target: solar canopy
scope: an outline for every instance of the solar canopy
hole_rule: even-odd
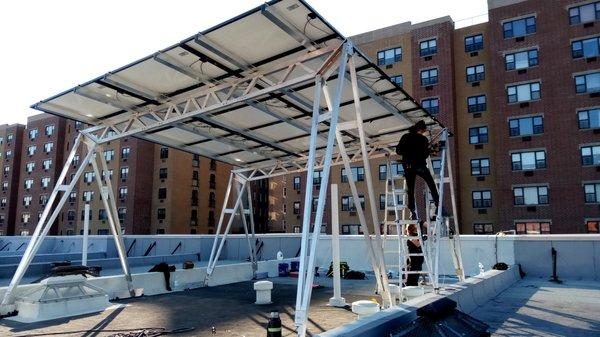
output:
[[[226,22],[197,34],[167,48],[33,105],[34,109],[91,124],[91,132],[100,143],[128,136],[133,136],[243,167],[254,167],[276,163],[286,164],[306,157],[308,153],[316,74],[338,54],[345,39],[303,0],[276,0],[264,4]],[[355,67],[359,81],[362,116],[368,144],[397,142],[401,133],[418,120],[423,120],[433,128],[441,127],[439,123],[363,54],[355,48]],[[340,121],[354,120],[355,108],[350,80],[346,75],[340,106]],[[317,141],[318,156],[323,154],[328,130],[327,123],[320,123]],[[337,71],[320,72],[330,89],[337,88]],[[343,132],[343,139],[348,147],[358,145],[356,131]],[[327,111],[326,101],[322,99],[321,110]]]

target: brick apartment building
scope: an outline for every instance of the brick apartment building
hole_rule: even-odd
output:
[[[427,109],[449,127],[454,134],[451,144],[459,202],[459,220],[463,233],[489,234],[505,230],[514,230],[518,233],[597,233],[600,216],[600,49],[600,2],[565,0],[551,2],[539,0],[488,0],[488,22],[456,29],[451,17],[444,17],[413,25],[408,22],[361,34],[351,38],[367,55],[377,62],[392,79],[401,85]],[[271,179],[269,201],[270,228],[290,232],[299,231],[302,221],[304,174]],[[341,182],[341,167],[334,167],[331,172],[332,182],[340,185],[340,223],[343,234],[358,233],[358,218],[348,205],[349,185]],[[385,161],[372,161],[372,173],[384,170],[375,181],[376,194],[381,198],[385,190]],[[362,167],[355,164],[360,189]],[[329,224],[328,213],[323,222]],[[325,226],[324,232],[330,232],[329,226]]]
[[[21,166],[21,155],[24,126],[17,124],[11,125],[0,125],[0,160],[2,163],[2,174],[0,177],[0,184],[2,187],[0,198],[0,235],[14,235],[14,228],[15,220],[17,215],[16,211],[18,202],[18,189]]]
[[[107,143],[102,150],[113,186],[122,230],[128,234],[197,234],[214,232],[219,213],[221,209],[231,165],[166,147],[133,137],[127,137],[120,140]],[[28,118],[27,125],[0,125],[0,151],[4,174],[0,177],[2,188],[0,199],[0,235],[31,235],[51,193],[79,131],[87,126],[82,123],[46,114],[39,114]],[[110,234],[106,211],[99,193],[92,166],[88,165],[55,222],[50,233],[57,235],[74,235],[83,233],[84,212],[85,204],[90,203],[90,234]],[[68,184],[85,153],[84,146],[80,148],[67,174]],[[260,203],[254,210],[261,212]],[[265,218],[267,211],[261,210]]]

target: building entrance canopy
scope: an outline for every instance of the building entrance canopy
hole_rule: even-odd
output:
[[[315,78],[319,75],[330,88],[337,88],[337,61],[345,38],[307,4],[300,0],[283,0],[270,2],[137,61],[35,104],[31,108],[94,125],[85,132],[99,144],[127,136],[132,136],[233,164],[240,167],[266,167],[276,165],[283,168],[297,167],[306,161],[309,149]],[[415,122],[422,119],[433,128],[440,128],[439,123],[363,54],[356,49],[354,58],[367,145],[371,149],[397,142],[399,135]],[[355,108],[350,78],[346,76],[340,103],[339,121],[352,120]],[[316,158],[322,158],[327,140],[328,123],[319,124]],[[343,139],[348,148],[358,146],[357,131],[343,131]],[[324,99],[320,104],[322,111],[328,110]]]

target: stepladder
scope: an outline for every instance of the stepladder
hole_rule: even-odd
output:
[[[385,263],[389,267],[397,267],[398,271],[398,281],[400,288],[409,285],[418,285],[419,276],[426,276],[427,282],[433,282],[431,266],[431,262],[424,249],[425,239],[423,235],[420,222],[416,219],[409,219],[410,211],[407,206],[407,188],[405,179],[398,168],[401,163],[393,163],[388,156],[386,182],[385,206],[384,221],[384,254],[393,258],[397,257],[397,263]],[[397,237],[398,250],[390,248],[387,238],[393,236]],[[401,298],[403,298],[402,293],[401,289]]]

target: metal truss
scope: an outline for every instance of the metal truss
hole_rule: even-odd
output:
[[[244,72],[244,76],[238,79],[216,84],[209,84],[189,93],[175,97],[157,106],[149,108],[140,108],[117,101],[92,92],[88,90],[78,90],[77,93],[97,101],[131,112],[130,116],[106,120],[100,125],[84,130],[96,143],[101,144],[125,137],[147,132],[180,123],[195,117],[201,117],[235,105],[244,105],[249,101],[274,92],[283,90],[296,86],[312,82],[317,75],[325,73],[332,66],[328,59],[338,54],[339,45],[331,44],[298,57],[267,68],[250,69]],[[314,68],[315,60],[325,58],[325,62],[318,62],[318,68]]]
[[[103,146],[80,132],[76,139],[50,196],[24,254],[0,304],[0,315],[15,311],[15,290],[21,281],[43,241],[48,234],[52,225],[56,220],[62,208],[67,201],[71,192],[81,177],[88,164],[92,165],[104,207],[107,211],[108,222],[113,236],[130,295],[133,297],[135,294],[122,236],[121,227],[118,218],[118,211],[111,180],[103,152]],[[78,166],[70,181],[67,181],[67,174],[75,156],[83,145],[87,149],[87,153]]]

